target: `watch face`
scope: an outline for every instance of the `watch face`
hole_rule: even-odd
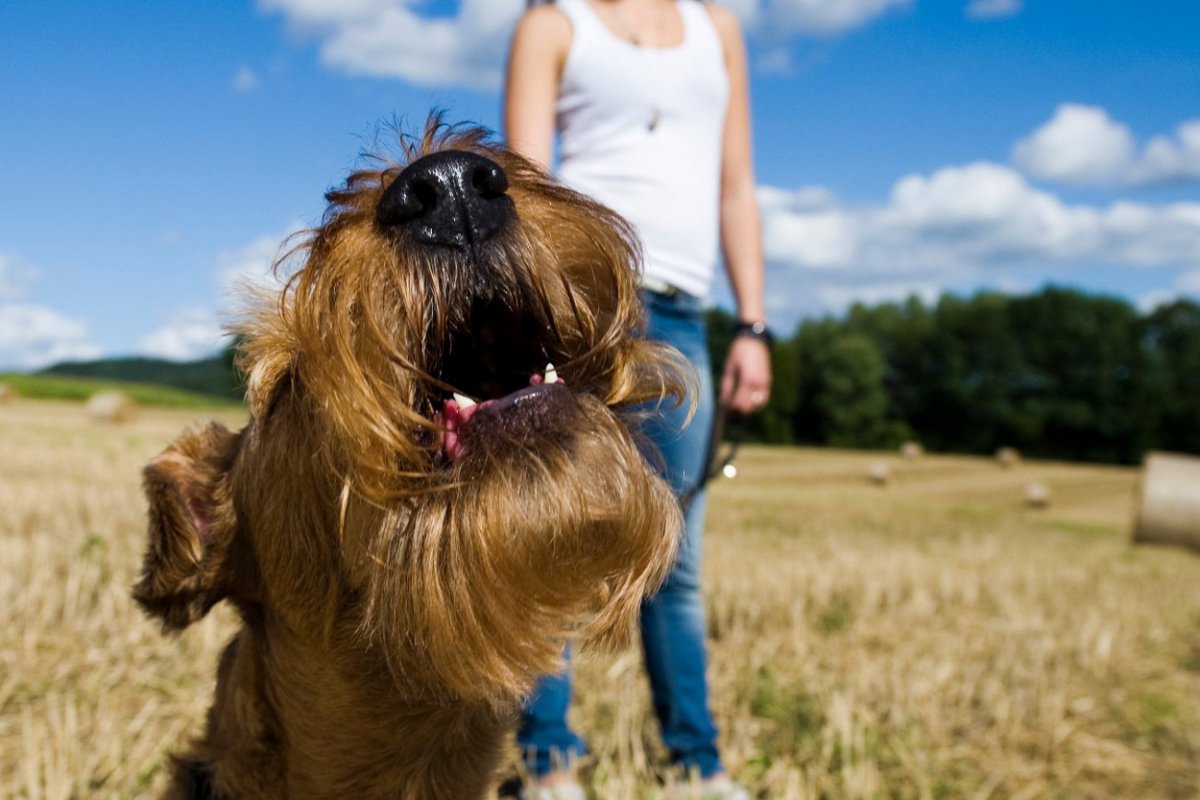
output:
[[[773,343],[774,338],[765,321],[746,322],[748,321],[739,321],[736,326],[734,333],[735,336],[744,336],[756,339],[764,343],[770,348]]]

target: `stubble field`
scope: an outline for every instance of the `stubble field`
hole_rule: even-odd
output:
[[[713,701],[728,767],[761,798],[1188,798],[1200,796],[1200,558],[1174,551],[1128,548],[1127,532],[1136,477],[1134,470],[1035,463],[1004,469],[984,459],[928,456],[912,463],[893,458],[893,482],[882,489],[865,480],[869,464],[887,456],[812,450],[747,448],[739,461],[742,476],[714,487],[705,560]],[[127,596],[139,566],[144,532],[139,467],[199,413],[144,410],[135,422],[120,427],[91,424],[78,405],[23,401],[0,409],[0,798],[154,797],[161,788],[165,753],[198,729],[210,696],[216,660],[234,622],[223,608],[176,638],[163,638]],[[637,652],[582,660],[574,719],[594,750],[584,770],[596,798],[656,798],[664,767]],[[1023,507],[1023,487],[1033,480],[1049,485],[1054,499],[1045,511]],[[237,425],[238,413],[222,412],[226,424]]]

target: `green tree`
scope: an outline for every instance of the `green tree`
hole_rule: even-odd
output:
[[[1139,325],[1140,364],[1138,394],[1134,415],[1141,424],[1144,446],[1200,454],[1200,305],[1184,299],[1155,308]]]
[[[834,341],[842,332],[842,324],[831,318],[803,321],[791,341],[798,376],[796,380],[794,409],[792,415],[792,433],[795,441],[810,444],[825,444],[827,440],[827,426],[823,411],[818,402],[822,387],[821,367]]]
[[[885,363],[880,351],[869,337],[859,334],[842,334],[833,339],[827,348],[815,355],[811,367],[813,374],[813,409],[820,419],[826,442],[834,446],[857,447],[893,447],[908,433],[903,428],[888,422],[889,402],[884,386]]]
[[[907,421],[918,430],[926,427],[928,403],[926,395],[940,373],[941,367],[938,356],[932,345],[935,331],[933,314],[915,294],[903,302],[886,303],[871,307],[855,303],[847,313],[846,329],[871,337],[883,356],[886,364],[884,383],[894,418]]]
[[[1128,302],[1115,298],[1088,295],[1075,290],[1051,287],[1041,292],[1011,299],[1011,329],[1018,338],[1023,356],[1023,370],[1015,376],[1018,384],[1017,411],[1028,420],[1028,432],[1036,435],[1023,446],[1034,454],[1079,460],[1130,462],[1138,458],[1145,442],[1138,425],[1138,375],[1142,360],[1138,345],[1139,326],[1136,311]]]

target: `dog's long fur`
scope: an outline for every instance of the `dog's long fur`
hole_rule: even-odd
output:
[[[477,798],[485,792],[517,703],[539,675],[557,669],[565,640],[576,635],[616,642],[626,637],[640,602],[670,570],[681,520],[669,490],[640,455],[628,423],[639,407],[685,393],[687,373],[674,353],[638,337],[643,323],[636,282],[637,250],[628,227],[610,211],[558,185],[534,164],[490,143],[480,130],[449,129],[433,121],[419,140],[402,139],[400,158],[355,173],[333,192],[322,224],[305,234],[294,255],[301,265],[280,295],[250,311],[241,329],[251,422],[237,434],[214,423],[185,433],[145,468],[150,540],[135,598],[168,629],[183,629],[223,599],[235,604],[244,624],[223,655],[205,734],[180,758],[168,798],[188,797],[188,770],[200,770],[216,798]],[[507,172],[516,217],[491,244],[468,252],[421,246],[377,219],[380,196],[407,164],[432,152],[463,150],[491,158]],[[494,377],[528,361],[529,371],[552,361],[568,386],[528,412],[478,414],[465,432],[467,455],[451,460],[439,451],[438,406],[472,370]]]

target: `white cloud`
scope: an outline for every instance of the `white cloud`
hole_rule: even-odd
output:
[[[220,252],[217,257],[217,282],[226,300],[226,308],[236,305],[235,298],[244,291],[262,287],[278,289],[285,274],[277,275],[273,267],[286,253],[286,248],[291,236],[305,227],[297,220],[281,233],[263,235],[237,248]]]
[[[36,281],[39,271],[14,255],[0,253],[0,369],[37,369],[63,360],[85,360],[99,357],[101,350],[89,340],[86,324],[47,307],[24,301],[29,289]]]
[[[144,337],[139,343],[138,352],[147,356],[175,361],[191,361],[212,356],[228,343],[228,337],[217,318],[212,312],[200,309],[182,311],[165,325]]]
[[[1055,195],[1036,188],[1011,167],[986,162],[944,168],[929,175],[908,175],[895,182],[887,203],[857,208],[844,205],[822,190],[810,188],[794,192],[770,188],[760,190],[766,255],[772,272],[772,293],[793,285],[805,294],[776,300],[776,305],[798,311],[839,311],[852,300],[876,301],[916,293],[926,295],[983,281],[995,284],[1008,280],[1006,273],[1023,267],[1086,266],[1094,264],[1194,268],[1200,271],[1200,203],[1177,203],[1159,206],[1122,202],[1103,207],[1067,203]]]
[[[283,232],[260,236],[239,247],[217,253],[214,277],[222,297],[217,309],[190,308],[177,310],[163,325],[141,338],[136,349],[142,355],[176,361],[190,361],[210,357],[228,344],[227,325],[235,319],[244,300],[263,290],[273,293],[278,292],[288,274],[288,263],[276,272],[275,265],[285,254],[291,235],[303,229],[302,223],[294,222]]]
[[[765,187],[758,193],[764,221],[763,234],[765,251],[769,254],[787,254],[788,259],[811,269],[827,269],[841,267],[853,261],[857,255],[858,239],[855,221],[850,213],[838,207],[832,195],[822,189],[810,187],[794,192]]]
[[[1148,142],[1135,169],[1135,179],[1142,181],[1168,181],[1200,179],[1200,118],[1183,122],[1177,127],[1174,137],[1160,135],[1153,138]]]
[[[500,86],[505,52],[515,23],[526,6],[524,0],[462,0],[453,16],[422,15],[418,0],[258,0],[264,11],[280,12],[297,35],[318,40],[320,58],[325,65],[354,75],[397,78],[428,87],[459,86],[493,91]],[[797,35],[826,37],[838,35],[871,22],[893,8],[908,7],[913,0],[730,0],[727,4],[738,15],[751,38],[766,43],[768,51],[762,62],[776,70],[786,69],[790,61],[779,45]]]
[[[737,14],[751,37],[777,41],[799,35],[827,37],[842,34],[870,23],[891,9],[910,6],[912,0],[726,0],[725,4]]]
[[[526,5],[520,0],[463,0],[455,17],[423,16],[414,0],[259,0],[262,9],[282,12],[294,30],[303,35],[316,37],[320,42],[320,57],[326,65],[356,75],[401,78],[421,86],[463,86],[479,89],[499,88],[505,49],[514,24]]]
[[[1104,108],[1068,103],[1059,106],[1051,119],[1014,146],[1012,158],[1014,164],[1034,177],[1073,184],[1129,185],[1200,179],[1200,119],[1184,121],[1172,136],[1158,135],[1139,150],[1134,136],[1127,125],[1113,119]]]
[[[893,187],[890,204],[871,215],[872,228],[885,246],[879,254],[895,262],[897,246],[904,248],[902,259],[914,259],[926,265],[932,260],[945,264],[1009,262],[1038,258],[1065,262],[1097,246],[1098,225],[1094,208],[1066,206],[1058,197],[1032,188],[1021,175],[1006,167],[981,161],[964,166],[943,168],[930,176],[912,175],[901,179]]]
[[[89,340],[86,324],[44,306],[20,303],[0,304],[0,368],[25,370],[41,368],[57,362],[94,359],[101,355],[100,348]]]
[[[1011,17],[1020,13],[1023,8],[1023,0],[971,0],[966,9],[966,16],[975,19],[995,19]]]
[[[1157,289],[1146,293],[1138,299],[1136,305],[1140,313],[1147,314],[1152,312],[1161,306],[1166,305],[1178,299],[1179,294],[1175,291],[1167,289]]]
[[[1142,313],[1148,313],[1163,305],[1168,304],[1185,297],[1195,300],[1200,298],[1200,267],[1182,272],[1178,275],[1170,288],[1151,290],[1138,299],[1137,306]]]
[[[1116,182],[1122,172],[1127,171],[1134,155],[1134,138],[1128,127],[1111,119],[1103,108],[1064,103],[1058,107],[1053,118],[1028,137],[1018,142],[1013,149],[1013,162],[1035,177],[1074,183],[1103,183]]]
[[[1200,267],[1183,273],[1178,276],[1175,285],[1180,292],[1190,295],[1200,297]]]
[[[24,296],[26,288],[36,277],[36,270],[23,263],[19,258],[10,254],[0,253],[0,303],[7,301],[14,301]]]
[[[256,72],[250,67],[243,65],[236,72],[231,82],[231,87],[235,92],[242,93],[249,93],[260,87],[260,80]]]
[[[766,48],[753,59],[753,67],[758,73],[768,75],[788,75],[794,71],[795,66],[790,48],[785,45]]]

